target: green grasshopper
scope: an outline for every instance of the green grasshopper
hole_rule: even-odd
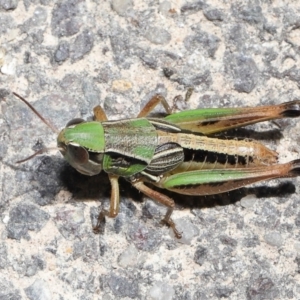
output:
[[[300,175],[300,158],[283,164],[277,164],[277,153],[256,141],[249,140],[221,139],[214,136],[215,134],[235,128],[264,121],[283,118],[300,117],[300,101],[296,100],[277,105],[237,108],[215,108],[190,110],[173,113],[165,98],[160,95],[154,95],[136,118],[113,121],[108,121],[105,113],[99,105],[94,108],[94,121],[85,121],[81,119],[73,119],[58,134],[57,143],[58,149],[71,166],[75,168],[80,173],[91,176],[98,174],[103,170],[107,173],[111,184],[110,210],[102,209],[99,215],[97,224],[94,230],[99,231],[100,225],[106,216],[113,218],[117,216],[119,211],[119,177],[123,177],[127,180],[138,190],[149,197],[164,205],[168,208],[162,222],[170,226],[177,237],[182,237],[171,218],[175,204],[172,198],[151,188],[151,184],[156,187],[187,195],[209,195],[227,192],[260,181],[284,177],[294,177]],[[151,118],[147,116],[160,102],[168,114],[163,118]],[[17,94],[12,93],[24,102],[50,127],[55,130],[26,100]],[[46,150],[42,150],[19,162],[23,162]]]

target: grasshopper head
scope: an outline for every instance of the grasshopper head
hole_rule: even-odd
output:
[[[105,148],[104,132],[103,125],[99,122],[86,122],[81,119],[75,119],[70,121],[64,129],[59,132],[57,139],[58,148],[45,148],[38,151],[26,158],[18,161],[17,163],[22,163],[34,157],[51,149],[59,149],[59,150],[69,164],[79,172],[83,174],[92,176],[100,173],[102,169],[102,162]],[[50,123],[25,99],[16,93],[12,93],[22,101],[46,124],[54,133],[58,133],[58,130]]]
[[[105,145],[104,134],[104,129],[100,122],[86,122],[81,119],[74,119],[67,123],[66,128],[60,131],[57,140],[58,148],[66,160],[79,172],[83,174],[92,176],[101,172]],[[13,94],[26,104],[54,133],[58,133],[58,130],[39,113],[28,101],[18,94],[13,92]],[[43,148],[27,158],[20,160],[16,163],[22,163],[30,159],[51,149],[58,149],[56,148]]]
[[[60,151],[69,164],[82,174],[92,176],[100,173],[102,169],[102,163],[105,145],[103,126],[98,122],[87,122],[81,119],[74,119],[68,123],[64,129],[60,131],[57,140],[57,144]]]

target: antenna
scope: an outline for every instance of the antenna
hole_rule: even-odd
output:
[[[11,92],[22,101],[37,115],[52,131],[53,132],[58,134],[59,132],[57,128],[56,128],[49,122],[43,117],[42,116],[30,103],[21,96],[14,92]]]
[[[54,126],[43,117],[42,116],[30,103],[21,96],[14,92],[11,92],[22,101],[39,117],[52,131],[53,132],[58,134],[60,132]],[[58,147],[53,147],[49,148],[44,148],[38,151],[26,158],[18,161],[15,163],[22,163],[33,158],[38,155],[46,152],[49,150],[63,150],[62,148]]]
[[[62,151],[63,149],[59,147],[52,147],[48,148],[43,148],[39,150],[33,154],[26,158],[18,161],[15,163],[22,163],[31,159],[40,154],[47,152],[49,150],[57,150]]]

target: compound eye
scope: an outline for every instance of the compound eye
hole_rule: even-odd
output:
[[[81,123],[85,122],[85,120],[80,118],[75,118],[71,120],[66,124],[66,127],[69,127],[77,125]]]
[[[84,148],[80,146],[78,146],[68,145],[67,148],[68,155],[69,157],[69,161],[79,165],[87,163],[89,160],[89,155],[88,151]]]

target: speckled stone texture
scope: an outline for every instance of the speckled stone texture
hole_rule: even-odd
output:
[[[177,205],[173,217],[184,237],[177,241],[170,229],[159,224],[166,209],[143,196],[124,180],[120,180],[121,203],[118,218],[106,220],[104,234],[96,235],[91,231],[99,210],[109,204],[110,188],[106,174],[87,178],[73,170],[56,151],[50,151],[22,164],[15,163],[42,148],[56,146],[56,135],[48,128],[18,99],[12,95],[12,91],[21,94],[48,120],[60,129],[74,117],[91,118],[92,107],[101,104],[109,118],[113,120],[136,116],[145,103],[156,93],[164,95],[170,104],[176,95],[184,95],[189,86],[195,88],[186,108],[211,107],[252,106],[275,104],[300,98],[300,1],[231,1],[213,0],[209,1],[75,0],[0,0],[0,214],[0,299],[107,299],[182,299],[186,300],[225,299],[251,300],[270,299],[300,299],[300,203],[299,178],[274,180],[227,194],[209,197],[188,197],[167,193],[175,199]],[[238,136],[261,140],[279,153],[279,161],[284,162],[300,157],[300,122],[296,119],[258,124],[237,132]],[[156,114],[163,112],[163,108],[157,107]]]

